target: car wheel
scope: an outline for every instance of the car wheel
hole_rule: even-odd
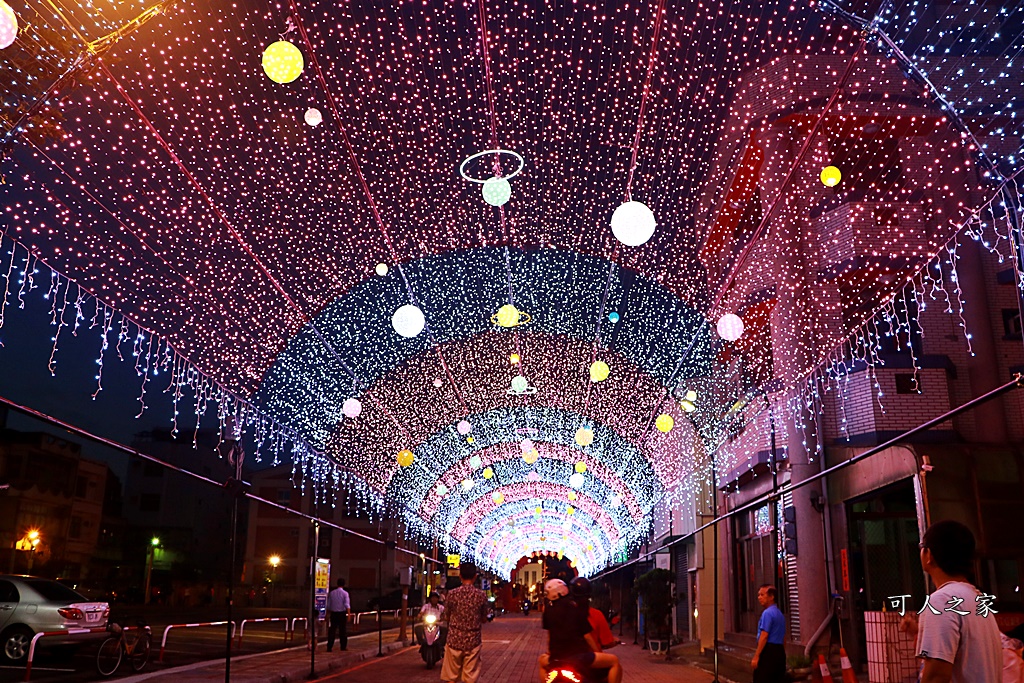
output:
[[[22,663],[27,659],[28,653],[32,638],[34,634],[30,628],[22,625],[16,625],[5,630],[0,638],[0,642],[2,642],[2,652],[4,659],[12,663]]]

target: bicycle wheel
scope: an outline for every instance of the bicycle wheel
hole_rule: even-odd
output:
[[[112,636],[103,641],[97,654],[97,670],[100,675],[105,677],[110,676],[116,671],[120,664],[122,655],[121,638]]]
[[[151,635],[142,631],[138,637],[133,647],[130,657],[131,666],[134,671],[138,672],[144,669],[149,659],[151,647]]]

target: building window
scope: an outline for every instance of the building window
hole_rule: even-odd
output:
[[[87,498],[87,493],[88,479],[83,475],[78,475],[76,483],[76,497],[81,499]]]
[[[1022,329],[1020,311],[1018,308],[1002,308],[1002,315],[1004,330],[1004,337],[1008,339],[1021,339]]]
[[[910,373],[899,373],[895,375],[895,379],[897,394],[921,394],[923,391],[920,381],[920,377]]]
[[[70,520],[68,535],[70,539],[77,539],[81,538],[82,520],[80,516],[72,516]]]
[[[161,498],[160,494],[141,494],[139,498],[139,510],[143,512],[160,512]]]
[[[277,502],[285,505],[289,504],[291,500],[291,489],[278,489],[277,496]]]

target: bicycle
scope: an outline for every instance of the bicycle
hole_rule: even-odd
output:
[[[107,626],[112,635],[103,641],[97,654],[97,671],[101,676],[108,677],[116,672],[125,656],[129,659],[132,669],[136,672],[143,671],[148,661],[151,648],[151,631],[149,626],[140,622],[136,629],[126,629],[113,622]],[[135,632],[134,638],[127,634],[131,631]]]

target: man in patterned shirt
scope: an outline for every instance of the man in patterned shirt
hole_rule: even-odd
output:
[[[448,591],[443,618],[448,622],[448,633],[440,679],[446,683],[476,683],[480,673],[481,625],[487,619],[488,605],[486,593],[473,585],[477,576],[476,566],[471,563],[463,563],[460,568],[461,587]]]

